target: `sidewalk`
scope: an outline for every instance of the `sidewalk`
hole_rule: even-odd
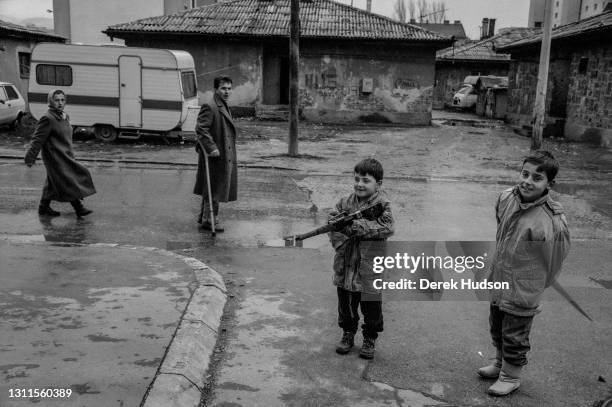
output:
[[[199,261],[159,249],[102,244],[82,245],[50,244],[30,238],[0,240],[0,268],[2,315],[0,319],[0,346],[1,358],[0,405],[4,407],[22,406],[27,402],[48,406],[98,406],[115,405],[138,406],[147,395],[145,406],[195,406],[199,404],[208,359],[214,348],[225,299],[225,285],[218,274]],[[28,397],[36,389],[58,389],[55,397]]]

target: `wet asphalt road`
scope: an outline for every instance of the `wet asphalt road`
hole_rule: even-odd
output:
[[[609,384],[598,381],[598,376],[612,381],[610,342],[612,335],[610,291],[603,287],[610,282],[609,214],[599,209],[609,204],[598,200],[595,185],[590,194],[588,184],[557,197],[571,213],[572,236],[575,242],[561,281],[597,321],[591,324],[554,293],[549,293],[543,314],[537,317],[532,339],[534,351],[522,391],[501,401],[484,395],[487,384],[478,380],[473,373],[491,354],[487,329],[487,303],[476,301],[398,301],[385,304],[386,329],[379,342],[377,358],[369,364],[357,358],[356,352],[341,358],[332,351],[341,331],[335,325],[335,295],[330,274],[332,251],[324,235],[308,241],[304,249],[275,248],[283,235],[306,231],[324,222],[325,211],[351,189],[350,179],[338,176],[243,168],[239,172],[240,201],[221,207],[226,232],[214,239],[197,229],[195,219],[200,201],[191,194],[195,172],[185,168],[116,165],[91,167],[98,194],[85,201],[96,213],[82,221],[75,219],[68,204],[56,205],[64,215],[42,224],[35,212],[45,171],[40,164],[30,170],[18,162],[5,161],[0,167],[0,222],[3,234],[44,236],[45,240],[88,243],[117,242],[176,250],[202,260],[221,273],[235,296],[227,324],[225,349],[214,371],[214,390],[205,401],[207,405],[229,406],[320,405],[411,405],[590,406],[612,392]],[[385,180],[386,189],[394,205],[397,229],[393,240],[492,240],[495,233],[492,201],[505,185],[453,180],[417,181],[399,177]]]

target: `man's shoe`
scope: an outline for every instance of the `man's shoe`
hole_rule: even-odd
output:
[[[497,352],[495,361],[491,364],[487,366],[479,368],[477,372],[479,376],[485,379],[496,379],[499,377],[502,366],[502,354],[499,349]]]
[[[488,389],[488,394],[495,396],[505,396],[520,388],[520,375],[522,366],[515,366],[503,361],[502,366],[498,380]]]
[[[345,354],[349,353],[350,349],[354,346],[354,338],[355,334],[351,332],[344,332],[342,338],[338,344],[336,348],[336,353],[344,355]]]
[[[364,359],[372,359],[374,358],[375,350],[375,338],[365,337],[363,339],[363,344],[359,354],[360,357]]]
[[[49,206],[39,206],[38,211],[39,216],[56,217],[61,215],[60,212],[54,210]]]
[[[203,220],[200,227],[206,230],[212,230],[212,225],[210,221],[211,220]],[[215,232],[222,232],[225,230],[224,229],[219,222],[216,222],[215,225]]]

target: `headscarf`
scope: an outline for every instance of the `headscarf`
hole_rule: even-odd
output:
[[[53,104],[53,100],[55,95],[60,93],[64,95],[67,100],[67,97],[64,91],[60,89],[52,89],[48,94],[47,100],[48,104],[50,113],[51,112],[60,119],[67,119],[67,114],[63,111],[59,111],[55,108]]]

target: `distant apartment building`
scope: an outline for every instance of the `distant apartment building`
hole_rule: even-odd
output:
[[[552,2],[552,24],[553,28],[600,14],[612,5],[612,0],[547,0]],[[542,28],[544,20],[545,4],[546,0],[531,0],[529,12],[528,25],[531,28]]]
[[[103,2],[92,0],[53,0],[54,31],[58,35],[67,38],[69,43],[84,43],[91,44],[108,43],[110,38],[101,32],[110,25],[155,16],[166,15],[217,2],[213,0],[107,0]],[[118,44],[123,44],[123,40],[114,40]]]

